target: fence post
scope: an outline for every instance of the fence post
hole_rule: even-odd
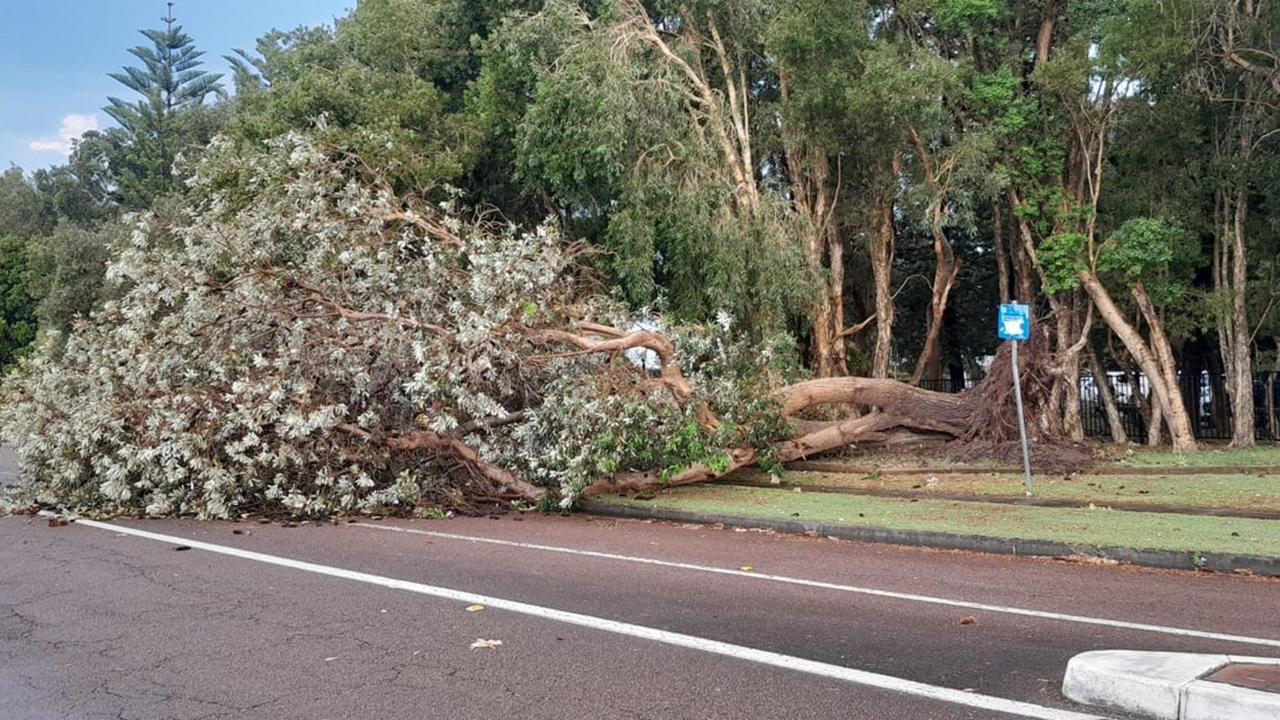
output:
[[[1269,436],[1271,440],[1280,440],[1280,434],[1277,427],[1276,396],[1276,372],[1270,372],[1265,377],[1266,386],[1265,388],[1266,406]]]

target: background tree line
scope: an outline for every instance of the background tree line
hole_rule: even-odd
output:
[[[1151,393],[1138,400],[1152,435],[1186,451],[1196,446],[1189,407],[1177,377],[1206,370],[1225,375],[1236,444],[1254,443],[1254,369],[1280,366],[1277,273],[1280,116],[1280,12],[1265,0],[955,0],[892,2],[833,0],[476,0],[363,0],[334,26],[270,32],[253,49],[233,52],[229,79],[202,71],[196,45],[175,22],[143,33],[148,43],[130,50],[140,64],[114,75],[131,94],[105,107],[120,126],[81,138],[66,164],[28,174],[14,167],[0,177],[0,361],[8,364],[42,332],[63,332],[104,301],[103,268],[112,248],[130,241],[122,216],[134,211],[177,212],[191,191],[184,174],[214,136],[248,149],[295,129],[358,152],[397,192],[480,207],[526,227],[554,217],[566,240],[607,251],[592,256],[616,297],[675,321],[706,322],[726,311],[749,336],[791,335],[795,354],[815,376],[899,377],[914,383],[982,372],[977,361],[994,353],[993,305],[1009,299],[1032,303],[1051,349],[1044,431],[1082,439],[1080,374],[1113,371],[1146,375]],[[1109,411],[1114,439],[1125,431]]]

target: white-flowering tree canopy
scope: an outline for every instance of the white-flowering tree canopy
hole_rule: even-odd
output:
[[[127,245],[118,248],[107,274],[126,291],[71,334],[62,348],[49,347],[8,378],[3,416],[8,438],[44,493],[71,504],[225,516],[246,505],[272,501],[298,513],[356,509],[417,499],[426,484],[464,465],[498,491],[527,492],[513,477],[492,473],[478,456],[437,451],[404,463],[393,458],[395,442],[440,451],[469,424],[477,431],[522,407],[554,367],[524,362],[528,328],[576,295],[564,252],[550,226],[524,233],[495,223],[462,223],[444,209],[396,196],[352,156],[292,134],[272,142],[266,152],[245,155],[215,142],[191,179],[197,206],[176,222],[140,215]]]
[[[746,343],[726,315],[710,326],[659,327],[623,312],[550,223],[528,231],[395,191],[355,153],[291,133],[252,153],[216,140],[192,171],[189,208],[135,217],[132,235],[114,251],[107,275],[119,295],[63,339],[52,338],[5,379],[0,428],[30,477],[21,501],[87,511],[227,517],[263,510],[313,516],[423,505],[435,508],[506,499],[568,507],[582,494],[710,478],[750,463],[769,465],[906,427],[970,436],[970,399],[925,392],[893,381],[841,378],[784,384],[798,373],[788,339]],[[826,424],[792,423],[791,417],[822,402],[874,406],[881,411]],[[657,355],[657,367],[634,363],[625,353],[640,347]]]

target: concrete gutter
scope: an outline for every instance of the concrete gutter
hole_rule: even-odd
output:
[[[581,508],[588,513],[616,517],[707,524],[719,524],[731,527],[766,529],[784,533],[811,534],[842,539],[903,545],[965,550],[1002,554],[1056,557],[1082,556],[1103,558],[1141,566],[1169,569],[1200,569],[1224,572],[1246,571],[1265,576],[1280,576],[1280,557],[1083,545],[1075,545],[1057,541],[1009,538],[930,531],[920,531],[835,523],[820,523],[657,508],[613,505],[589,500]]]
[[[1207,680],[1207,676],[1232,663],[1280,665],[1280,658],[1263,658],[1208,654],[1107,650],[1082,653],[1070,659],[1064,678],[1063,694],[1075,702],[1111,708],[1163,720],[1274,720],[1280,717],[1280,694]]]

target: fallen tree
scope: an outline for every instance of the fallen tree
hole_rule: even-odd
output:
[[[108,276],[120,286],[119,299],[22,363],[4,382],[0,427],[29,478],[22,501],[86,511],[231,517],[264,509],[309,516],[421,506],[465,508],[477,502],[514,501],[566,507],[592,493],[699,481],[753,464],[776,470],[779,463],[850,445],[921,432],[963,440],[1002,441],[1015,436],[1007,356],[998,356],[988,381],[959,396],[929,392],[893,380],[858,378],[803,379],[790,338],[745,338],[727,317],[712,326],[664,326],[654,318],[635,318],[608,297],[551,224],[528,232],[418,196],[395,192],[357,157],[304,136],[292,134],[250,154],[220,142],[210,147],[191,179],[195,204],[179,219],[138,216],[131,240],[114,250]],[[1024,382],[1032,411],[1045,401],[1052,367],[1040,336],[1023,353]]]

